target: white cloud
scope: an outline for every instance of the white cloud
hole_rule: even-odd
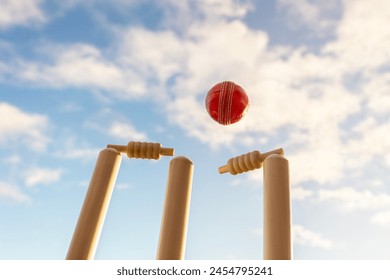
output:
[[[324,50],[338,57],[343,64],[351,71],[358,69],[367,73],[378,67],[389,64],[389,60],[390,50],[388,46],[390,45],[390,29],[387,27],[390,20],[390,6],[387,0],[374,0],[370,1],[360,0],[344,0],[345,5],[343,18],[337,28],[337,35],[338,39],[326,46]]]
[[[333,247],[333,243],[331,240],[324,238],[321,234],[313,232],[309,230],[301,225],[294,224],[292,229],[293,233],[293,240],[295,244],[313,247],[318,248],[329,249]]]
[[[379,212],[373,215],[371,219],[371,223],[381,226],[386,227],[390,226],[390,210],[386,210],[386,211]]]
[[[142,96],[145,92],[145,87],[144,82],[139,79],[138,75],[132,68],[122,68],[118,65],[111,62],[100,50],[93,46],[86,44],[77,44],[65,46],[47,45],[40,45],[40,51],[45,53],[50,56],[51,63],[41,63],[25,61],[19,62],[18,69],[18,78],[35,84],[49,86],[56,88],[67,87],[86,87],[106,91],[111,91],[113,95],[124,99]]]
[[[319,54],[314,54],[303,48],[297,49],[283,47],[269,48],[267,33],[251,29],[241,21],[241,15],[232,15],[235,19],[226,20],[225,15],[218,15],[216,19],[194,20],[190,24],[185,26],[187,32],[182,36],[172,32],[161,31],[153,32],[140,29],[132,29],[128,31],[129,36],[123,42],[124,49],[129,50],[127,62],[136,61],[148,77],[156,76],[162,85],[172,77],[171,85],[160,93],[167,96],[166,109],[171,122],[181,127],[188,135],[208,144],[212,147],[229,146],[239,139],[243,139],[252,146],[272,143],[278,146],[283,145],[286,151],[286,156],[291,162],[292,185],[311,180],[321,183],[332,183],[340,179],[351,169],[362,168],[374,155],[384,154],[388,149],[386,143],[375,145],[386,133],[389,123],[377,123],[372,129],[373,135],[348,141],[344,141],[354,132],[342,125],[354,116],[363,117],[363,102],[369,100],[369,108],[376,112],[386,112],[388,80],[382,73],[367,75],[367,79],[362,82],[364,94],[349,88],[345,83],[346,77],[365,70],[356,58],[366,55],[366,51],[356,42],[354,58],[348,56],[349,44],[348,26],[354,26],[359,14],[352,11],[355,5],[347,0],[345,6],[345,14],[337,30],[337,37],[331,42],[326,44]],[[227,127],[220,126],[212,121],[204,110],[204,97],[212,84],[226,79],[231,79],[242,85],[247,91],[250,98],[251,105],[247,116],[237,124]],[[307,21],[316,24],[324,18],[320,6],[327,5],[327,11],[332,11],[340,4],[337,0],[327,4],[317,2],[299,1],[294,8],[304,11],[309,10]],[[379,5],[359,3],[369,9],[366,21],[379,23],[387,19],[387,12],[376,13]],[[380,58],[375,65],[383,65],[386,61],[387,48],[375,48],[373,42],[370,49],[381,53]],[[387,31],[382,30],[376,39],[374,30],[370,35],[373,41],[382,40]],[[273,143],[273,137],[283,133],[287,139],[281,143]],[[358,150],[367,145],[371,146],[365,153],[364,161]],[[177,11],[186,11],[189,3],[185,3]],[[269,141],[260,143],[256,140],[265,138]],[[161,46],[160,51],[154,46]]]
[[[383,122],[371,116],[365,119],[359,123],[353,128],[353,132],[358,135],[351,139],[347,143],[347,151],[354,157],[345,158],[345,164],[356,168],[360,167],[361,168],[366,164],[370,162],[374,156],[379,157],[383,157],[386,163],[386,159],[390,154],[390,141],[384,141],[387,137],[388,133],[390,130],[390,122]],[[362,147],[364,149],[362,152]]]
[[[353,188],[349,187],[342,187],[344,188],[334,189],[330,190],[324,189],[319,190],[318,194],[318,198],[320,202],[331,202],[335,203],[341,209],[345,211],[368,210],[385,209],[390,207],[390,195],[384,193],[380,193],[376,194],[371,191],[367,190],[363,191],[358,191]]]
[[[296,1],[290,0],[279,0],[278,3],[282,9],[286,9],[288,14],[296,20],[301,21],[305,24],[312,24],[319,20],[320,15],[320,11],[318,6],[315,5],[307,0],[300,0]]]
[[[0,199],[8,201],[9,200],[16,202],[20,202],[20,203],[24,202],[28,202],[30,199],[30,198],[15,186],[2,182],[0,182]]]
[[[55,149],[52,154],[57,157],[63,159],[80,159],[84,161],[92,160],[97,158],[99,153],[104,147],[99,148],[95,148],[91,147],[91,144],[86,143],[77,139],[76,135],[71,135],[66,137],[62,136],[60,140],[56,140],[56,142],[61,142],[61,145]],[[105,130],[100,126],[94,123],[92,127],[92,124],[88,124],[91,128],[96,129],[101,133],[105,133]]]
[[[351,67],[343,58],[343,53],[334,52],[330,53],[327,46],[337,45],[345,39],[340,35],[332,42],[326,45],[323,53],[313,54],[304,49],[269,48],[267,34],[250,29],[239,20],[227,21],[195,23],[188,27],[187,37],[182,38],[176,37],[175,42],[182,40],[180,54],[186,53],[187,63],[182,63],[183,55],[180,55],[179,65],[185,65],[182,74],[177,76],[171,90],[174,96],[167,106],[170,120],[184,129],[187,134],[215,147],[234,144],[235,139],[247,139],[252,146],[258,143],[255,139],[267,137],[270,144],[274,134],[285,133],[286,141],[276,146],[283,144],[291,164],[293,185],[310,180],[322,183],[336,182],[350,169],[364,166],[367,162],[355,155],[357,151],[354,147],[362,146],[362,139],[358,139],[356,143],[343,141],[350,133],[349,128],[341,126],[350,118],[362,114],[364,96],[349,89],[344,84],[345,77],[362,69]],[[205,113],[203,99],[208,90],[205,86],[230,77],[247,89],[251,103],[250,109],[247,115],[241,122],[229,127],[217,126]],[[386,92],[387,87],[386,80],[381,79],[374,83],[365,80],[371,88],[382,88],[381,92]],[[152,45],[164,44],[156,34],[149,34],[154,40]],[[384,137],[384,129],[388,124],[383,124],[383,129],[375,129],[377,137]],[[368,160],[377,154],[369,151],[366,155]],[[384,144],[375,146],[376,151],[387,151],[382,149]],[[386,94],[381,94],[378,100],[387,99]],[[375,139],[366,139],[372,147]],[[159,64],[153,64],[152,69],[160,69]],[[229,43],[229,48],[224,47],[227,39]],[[387,104],[382,102],[382,107],[384,111]],[[148,46],[138,47],[144,51]],[[344,20],[341,25],[350,24]]]
[[[123,123],[115,122],[109,127],[108,132],[109,134],[119,140],[126,141],[128,141],[126,143],[129,141],[146,141],[148,138],[146,134],[142,132],[137,131],[133,126],[127,123]]]
[[[310,30],[314,30],[317,34],[317,35],[322,36],[324,32],[332,31],[332,28],[334,28],[337,22],[337,18],[335,16],[342,8],[342,0],[332,0],[326,1],[314,0],[278,0],[278,6],[287,16],[289,24],[292,28],[300,28],[304,27]]]
[[[0,143],[6,143],[10,141],[17,141],[24,144],[30,148],[36,150],[41,150],[45,148],[49,140],[45,134],[48,123],[47,117],[39,114],[32,114],[24,112],[18,108],[7,103],[0,103]]]
[[[7,164],[10,165],[17,165],[21,163],[22,161],[21,157],[20,156],[15,154],[16,155],[12,155],[3,159],[2,161]]]
[[[213,18],[226,16],[229,17],[242,17],[246,15],[248,11],[249,11],[253,8],[249,3],[249,1],[245,1],[231,0],[225,1],[227,0],[202,0],[198,2],[200,5],[198,6],[202,13],[208,16]]]
[[[20,61],[15,72],[21,80],[53,87],[72,86],[102,90],[110,97],[122,98],[147,97],[163,109],[171,123],[182,128],[187,135],[213,147],[230,146],[238,143],[260,149],[266,145],[283,146],[291,163],[292,185],[311,180],[321,183],[332,183],[343,177],[351,169],[362,168],[373,157],[379,155],[384,157],[389,148],[383,139],[390,124],[383,115],[387,116],[389,79],[384,70],[375,70],[388,64],[388,29],[382,27],[388,21],[389,5],[379,5],[380,0],[370,1],[345,1],[343,16],[339,23],[335,38],[315,54],[304,48],[294,49],[290,47],[268,45],[268,33],[249,28],[242,19],[250,9],[250,5],[234,1],[205,0],[196,4],[196,17],[190,15],[194,4],[188,1],[163,1],[166,16],[175,10],[175,22],[181,23],[182,17],[188,16],[191,20],[180,26],[182,33],[176,29],[152,31],[140,27],[118,29],[117,40],[107,52],[86,44],[77,44],[65,46],[42,46],[42,54],[48,55],[48,62]],[[242,121],[228,127],[221,126],[211,120],[204,109],[204,98],[211,85],[229,78],[246,88],[251,104],[249,111]],[[326,11],[333,11],[340,2],[331,0],[327,5],[316,1],[303,1],[294,2],[285,0],[280,2],[298,14],[307,13],[303,20],[321,26],[324,16],[321,9],[324,5]],[[130,126],[114,124],[109,128],[112,137],[127,140],[131,138],[144,139],[148,136]],[[367,119],[366,108],[370,110],[373,123],[370,129],[373,133],[350,138],[354,134],[353,127],[346,127],[345,123],[352,118],[356,118],[355,123],[364,123]],[[354,89],[345,79],[357,73],[365,76]],[[361,20],[369,25],[364,27],[366,32],[359,29]],[[364,154],[360,153],[361,147],[368,147]],[[378,121],[378,114],[382,114],[382,122]],[[208,11],[213,11],[214,17],[209,16]],[[285,140],[280,140],[280,135],[284,135]],[[368,42],[364,36],[368,32]]]
[[[28,25],[34,23],[41,23],[46,21],[46,16],[40,6],[42,1],[43,0],[0,0],[0,29],[8,28],[12,26],[21,25]]]
[[[253,7],[249,1],[235,0],[202,0],[196,1],[185,0],[181,1],[169,0],[160,1],[160,2],[165,14],[165,19],[164,24],[170,28],[177,30],[181,33],[185,34],[187,28],[191,26],[195,22],[201,20],[215,23],[224,20],[231,18],[243,18],[247,13],[253,9]]]
[[[87,147],[82,148],[78,148],[74,147],[75,148],[69,148],[62,150],[56,151],[55,155],[62,158],[71,159],[90,159],[97,158],[98,155],[101,149],[95,148],[85,148]]]
[[[292,240],[295,245],[307,246],[316,248],[329,249],[333,247],[333,242],[330,240],[324,237],[319,233],[314,232],[308,229],[301,225],[296,224],[292,224]],[[251,231],[251,233],[259,237],[263,237],[263,229],[255,229]]]
[[[300,187],[292,187],[291,190],[291,199],[294,200],[305,200],[310,197],[313,197],[315,191],[307,189]]]
[[[389,114],[390,104],[390,73],[388,72],[382,75],[372,74],[368,83],[365,84],[362,90],[364,92],[368,107],[372,112]]]
[[[32,168],[28,170],[25,174],[25,183],[27,187],[33,187],[37,185],[44,184],[48,184],[53,183],[59,181],[62,173],[62,169],[53,169],[39,168],[35,167],[37,168]]]
[[[125,183],[119,183],[121,184],[117,184],[115,187],[116,189],[121,190],[131,189],[133,187],[129,184]]]
[[[147,30],[143,28],[131,28],[126,30],[121,34],[120,43],[118,47],[118,62],[126,68],[132,68],[136,69],[137,73],[142,74],[143,78],[164,83],[171,77],[179,73],[183,70],[182,67],[185,62],[185,58],[187,55],[185,44],[187,43],[181,41],[172,31],[167,31],[155,32]],[[150,93],[154,95],[158,93]]]

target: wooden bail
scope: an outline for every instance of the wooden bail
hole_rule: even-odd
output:
[[[110,144],[106,146],[109,148],[113,148],[122,153],[126,153],[129,158],[153,159],[157,160],[161,158],[161,156],[174,156],[174,148],[163,148],[160,143],[138,142],[130,141],[127,146],[119,145],[114,145]]]
[[[263,154],[258,151],[248,152],[250,153],[245,154],[229,159],[226,165],[219,167],[218,171],[221,174],[229,172],[234,175],[249,171],[256,169],[261,168],[265,159],[272,154],[276,154],[283,155],[284,153],[283,148],[278,148],[280,149],[273,150]]]

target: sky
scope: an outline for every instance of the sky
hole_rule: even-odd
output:
[[[221,259],[263,259],[263,174],[261,169],[238,175],[218,174],[218,168],[230,158],[255,150],[263,152],[283,147],[290,166],[294,259],[390,259],[390,143],[388,136],[390,125],[390,5],[387,0],[257,0],[214,0],[184,1],[164,0],[68,0],[60,1],[38,0],[0,0],[0,171],[0,259],[64,259],[68,248],[99,152],[109,144],[126,144],[130,141],[160,142],[164,147],[175,147],[175,156],[186,156],[194,162],[194,173],[185,258],[190,260]],[[124,155],[95,259],[155,259],[157,249],[170,157],[157,160],[128,159]],[[204,106],[206,94],[213,85],[224,80],[234,81],[245,89],[250,101],[249,111],[240,122],[227,126],[220,125],[209,117]]]

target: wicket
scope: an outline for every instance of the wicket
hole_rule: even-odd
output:
[[[163,156],[173,156],[174,148],[164,148],[158,143],[129,142],[127,146],[117,145],[109,145],[99,153],[90,183],[68,251],[66,259],[71,260],[81,260],[94,259],[95,254],[122,159],[121,153],[126,153],[129,158],[159,159]],[[277,149],[263,154],[258,151],[255,151],[229,159],[226,165],[218,168],[220,174],[229,172],[234,175],[260,168],[264,165],[263,173],[264,187],[264,219],[263,256],[265,260],[287,260],[292,258],[291,227],[291,216],[289,170],[288,160],[283,157],[283,149]],[[170,161],[158,247],[156,259],[161,260],[180,260],[184,258],[191,195],[193,171],[194,167],[191,160],[180,155]]]
[[[228,160],[227,165],[220,167],[218,172],[223,173],[229,172],[234,175],[262,167],[264,161],[263,178],[264,205],[263,238],[263,258],[266,260],[287,260],[292,259],[291,226],[290,184],[289,181],[289,168],[288,161],[284,158],[282,149],[278,149],[262,154],[257,151],[245,154]]]
[[[163,155],[173,156],[175,149],[167,148],[162,148],[160,143],[151,143],[129,142],[127,146],[109,145],[104,149],[99,154],[91,180],[79,217],[66,258],[68,260],[87,260],[94,259],[95,254],[106,215],[122,159],[120,152],[127,153],[128,157],[137,158],[159,159]],[[165,221],[169,222],[169,218]]]

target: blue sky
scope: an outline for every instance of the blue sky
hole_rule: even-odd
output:
[[[255,150],[265,151],[283,147],[291,169],[294,251],[294,259],[388,259],[390,242],[390,142],[387,136],[390,129],[390,29],[390,6],[387,0],[336,0],[324,1],[314,0],[242,1],[226,0],[176,1],[76,0],[56,1],[34,0],[0,0],[0,188],[0,259],[64,259],[99,151],[109,144],[125,144],[129,141],[159,142],[190,158],[195,166],[187,242],[186,259],[262,259],[262,169],[237,176],[218,174],[217,169],[232,157]],[[129,159],[124,157],[97,252],[96,259],[154,259],[156,255],[169,158],[153,161]],[[251,105],[245,119],[231,126],[221,126],[209,117],[204,107],[205,95],[213,85],[224,80],[233,80],[247,90]]]

